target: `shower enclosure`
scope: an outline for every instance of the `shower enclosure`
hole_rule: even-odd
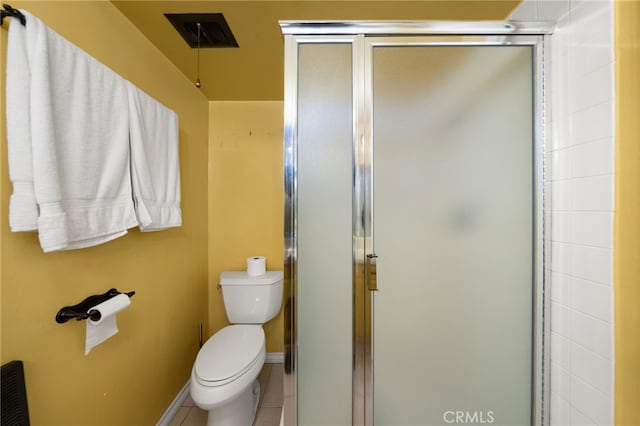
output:
[[[285,420],[286,425],[441,425],[452,424],[545,425],[549,410],[544,406],[545,374],[543,207],[543,53],[545,28],[530,25],[427,23],[382,24],[373,22],[323,23],[282,22],[285,39],[285,149],[286,327]]]

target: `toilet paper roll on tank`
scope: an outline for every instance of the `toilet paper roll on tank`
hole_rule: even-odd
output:
[[[86,326],[85,355],[88,355],[92,348],[98,345],[114,335],[118,333],[116,318],[116,314],[127,308],[130,304],[130,297],[126,294],[122,293],[89,309],[89,312],[97,311],[101,314],[98,320],[87,319]]]
[[[266,258],[263,256],[254,256],[247,258],[247,276],[258,276],[266,274]]]

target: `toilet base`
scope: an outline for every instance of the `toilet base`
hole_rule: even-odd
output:
[[[260,385],[256,379],[252,385],[247,387],[237,398],[219,407],[213,409],[208,412],[207,426],[251,426],[255,418],[260,396]]]

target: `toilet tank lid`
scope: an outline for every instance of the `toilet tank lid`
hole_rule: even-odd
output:
[[[220,283],[222,286],[229,285],[272,285],[283,279],[283,271],[267,271],[265,274],[257,276],[249,276],[246,271],[223,271],[220,276]]]

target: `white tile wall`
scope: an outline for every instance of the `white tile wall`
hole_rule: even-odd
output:
[[[551,139],[547,145],[548,195],[545,215],[551,222],[547,244],[551,247],[551,270],[548,275],[551,297],[551,320],[550,419],[552,425],[613,425],[613,343],[612,226],[614,199],[614,98],[613,13],[612,0],[524,0],[510,19],[527,21],[550,20],[558,23],[550,44],[551,80],[547,106],[552,124]]]

